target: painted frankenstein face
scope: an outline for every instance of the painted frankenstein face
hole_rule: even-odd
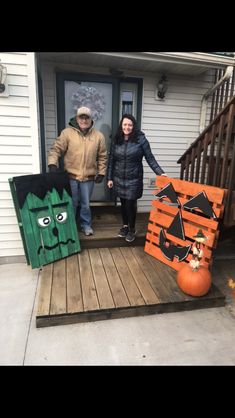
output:
[[[23,176],[14,179],[19,205],[20,216],[23,227],[23,233],[30,262],[33,268],[53,262],[74,253],[80,251],[80,247],[75,220],[68,177],[63,173],[50,173],[45,175]]]

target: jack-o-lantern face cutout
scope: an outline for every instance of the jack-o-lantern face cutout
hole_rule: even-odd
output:
[[[167,245],[166,242],[167,242],[165,234],[163,228],[161,228],[159,236],[159,245],[163,254],[168,260],[173,261],[173,257],[177,257],[179,261],[181,261],[186,258],[190,250],[191,246],[178,246],[171,244]],[[160,200],[167,205],[175,206],[180,208],[181,205],[176,193],[171,183],[169,183],[159,192],[154,196]],[[179,211],[170,226],[167,230],[168,233],[181,239],[185,240],[185,238],[183,226],[182,219],[180,211]],[[165,198],[170,200],[162,200]]]
[[[192,256],[192,245],[194,241],[193,237],[200,228],[209,238],[206,244],[204,262],[208,267],[212,253],[212,248],[218,235],[217,231],[218,225],[218,218],[223,211],[224,206],[223,204],[225,190],[210,186],[185,181],[177,179],[172,179],[169,183],[169,178],[161,176],[157,176],[156,186],[162,189],[154,193],[155,197],[152,203],[154,209],[150,211],[148,230],[146,236],[145,251],[161,261],[177,270],[189,262]]]
[[[171,261],[176,257],[179,262],[183,261],[188,255],[192,245],[182,246],[171,244],[167,244],[166,236],[165,236],[163,228],[161,228],[159,236],[159,245],[162,252],[167,259]],[[187,202],[182,205],[182,207],[186,210],[192,211],[196,209],[200,209],[202,213],[206,216],[216,218],[212,208],[208,199],[205,192],[203,191],[196,196],[192,198]],[[173,186],[170,182],[159,192],[155,194],[156,198],[161,200],[165,198],[170,199],[163,202],[167,205],[171,205],[181,208],[181,206],[181,205]],[[185,241],[185,236],[182,219],[181,210],[180,208],[179,211],[176,215],[171,224],[167,230],[167,233],[179,238]]]
[[[39,267],[80,251],[80,247],[71,196],[71,192],[68,175],[65,173],[50,173],[44,174],[14,177],[13,181],[15,193],[15,207],[21,227],[21,233],[27,260],[31,264],[32,268]]]

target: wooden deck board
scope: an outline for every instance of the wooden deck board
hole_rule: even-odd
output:
[[[125,260],[122,255],[121,250],[120,248],[111,248],[110,250],[119,274],[126,293],[131,306],[136,306],[143,305],[145,304],[144,300],[128,267]]]
[[[67,310],[72,313],[82,311],[84,310],[83,304],[81,284],[81,280],[78,262],[77,256],[74,255],[73,257],[68,257],[67,260]]]
[[[80,274],[82,286],[82,290],[83,300],[84,311],[90,311],[94,310],[99,309],[99,305],[93,276],[89,256],[88,250],[86,250],[81,252],[78,256],[78,261],[80,270]]]
[[[112,256],[110,252],[107,248],[101,248],[100,251],[101,256],[105,271],[109,284],[114,299],[115,307],[125,307],[130,306],[129,302],[127,297],[116,267],[113,260]]]
[[[98,320],[151,314],[212,307],[225,305],[225,296],[213,285],[207,295],[199,298],[194,298],[181,292],[176,283],[176,271],[147,254],[142,247],[85,249],[80,253],[55,262],[43,267],[40,277],[40,284],[37,296],[37,303],[36,326],[40,327]]]
[[[65,270],[66,263],[66,259],[62,259],[55,262],[54,261],[52,284],[51,293],[51,297],[50,314],[62,314],[67,312],[66,299],[66,268]]]
[[[151,286],[146,276],[143,272],[140,266],[133,253],[131,248],[126,248],[122,247],[121,250],[122,255],[125,259],[128,266],[137,285],[137,286],[141,293],[146,304],[155,304],[159,302],[159,298],[158,297]]]
[[[98,296],[99,304],[100,309],[107,309],[114,308],[114,304],[111,292],[109,286],[108,282],[107,277],[104,270],[103,264],[100,253],[98,249],[90,249],[89,252],[90,260],[92,268],[92,271]]]
[[[144,273],[148,279],[156,294],[158,296],[159,302],[163,302],[162,303],[171,301],[174,302],[173,296],[172,298],[170,293],[167,289],[167,287],[161,279],[161,277],[164,278],[165,266],[159,262],[159,267],[154,269],[151,263],[150,256],[146,258],[146,254],[141,247],[134,247],[133,252],[135,256],[138,260],[142,267]]]

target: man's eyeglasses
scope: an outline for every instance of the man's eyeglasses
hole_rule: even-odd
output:
[[[86,120],[90,119],[90,117],[86,115],[81,115],[80,114],[79,119],[83,119]]]

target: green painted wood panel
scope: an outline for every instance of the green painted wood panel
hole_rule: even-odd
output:
[[[32,268],[36,268],[66,257],[81,250],[79,238],[73,209],[69,179],[66,173],[48,173],[46,174],[14,177],[9,183],[12,191],[12,195],[18,221],[21,226],[21,235],[27,260],[31,264]]]

